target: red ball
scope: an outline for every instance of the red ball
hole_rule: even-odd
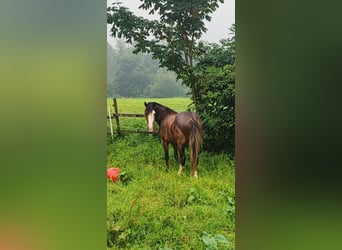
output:
[[[119,180],[120,170],[119,168],[111,167],[112,168],[108,168],[107,171],[107,177],[108,179],[113,181],[114,182],[118,181]]]

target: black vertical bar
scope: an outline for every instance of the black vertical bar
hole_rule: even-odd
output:
[[[117,126],[117,132],[120,136],[120,127],[119,118],[118,109],[117,102],[116,98],[113,98],[114,104],[113,103],[114,108],[115,118]]]

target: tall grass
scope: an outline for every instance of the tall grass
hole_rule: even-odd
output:
[[[166,173],[163,149],[158,136],[141,134],[115,136],[113,144],[109,137],[108,140],[107,165],[121,168],[121,181],[114,183],[107,181],[107,243],[108,249],[234,249],[235,239],[235,163],[227,154],[210,154],[205,152],[201,153],[198,169],[199,179],[191,178],[188,150],[186,154],[187,160],[182,176],[177,176],[178,165],[172,156],[173,152],[170,148],[170,171]],[[176,109],[168,99],[159,102],[179,111],[186,110],[187,98],[177,102],[182,104]],[[123,110],[119,112],[131,113],[142,113],[143,111],[133,108],[129,111]],[[127,100],[128,107],[133,107],[135,102],[145,106],[134,98],[131,105]],[[118,100],[119,107],[125,107],[124,101]],[[141,126],[147,122],[143,118]]]

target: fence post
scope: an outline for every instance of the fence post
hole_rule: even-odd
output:
[[[117,102],[116,98],[113,98],[114,105],[113,103],[114,109],[115,117],[117,128],[117,134],[120,135],[120,129],[119,116],[118,111]]]
[[[112,119],[109,105],[108,107],[108,113],[110,125],[110,129],[112,142],[114,141],[113,130]]]

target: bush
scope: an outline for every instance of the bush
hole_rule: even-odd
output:
[[[204,127],[203,144],[204,149],[210,151],[225,151],[234,154],[235,150],[235,24],[230,29],[232,37],[226,39],[222,39],[219,44],[207,44],[201,43],[199,46],[201,53],[194,71],[196,95],[197,102],[196,111],[202,118]]]
[[[202,119],[204,128],[203,145],[205,150],[214,151],[224,151],[234,153],[235,147],[235,69],[235,65],[226,65],[222,67],[207,67],[205,71],[201,73],[201,76],[197,83],[198,100],[197,111]]]

